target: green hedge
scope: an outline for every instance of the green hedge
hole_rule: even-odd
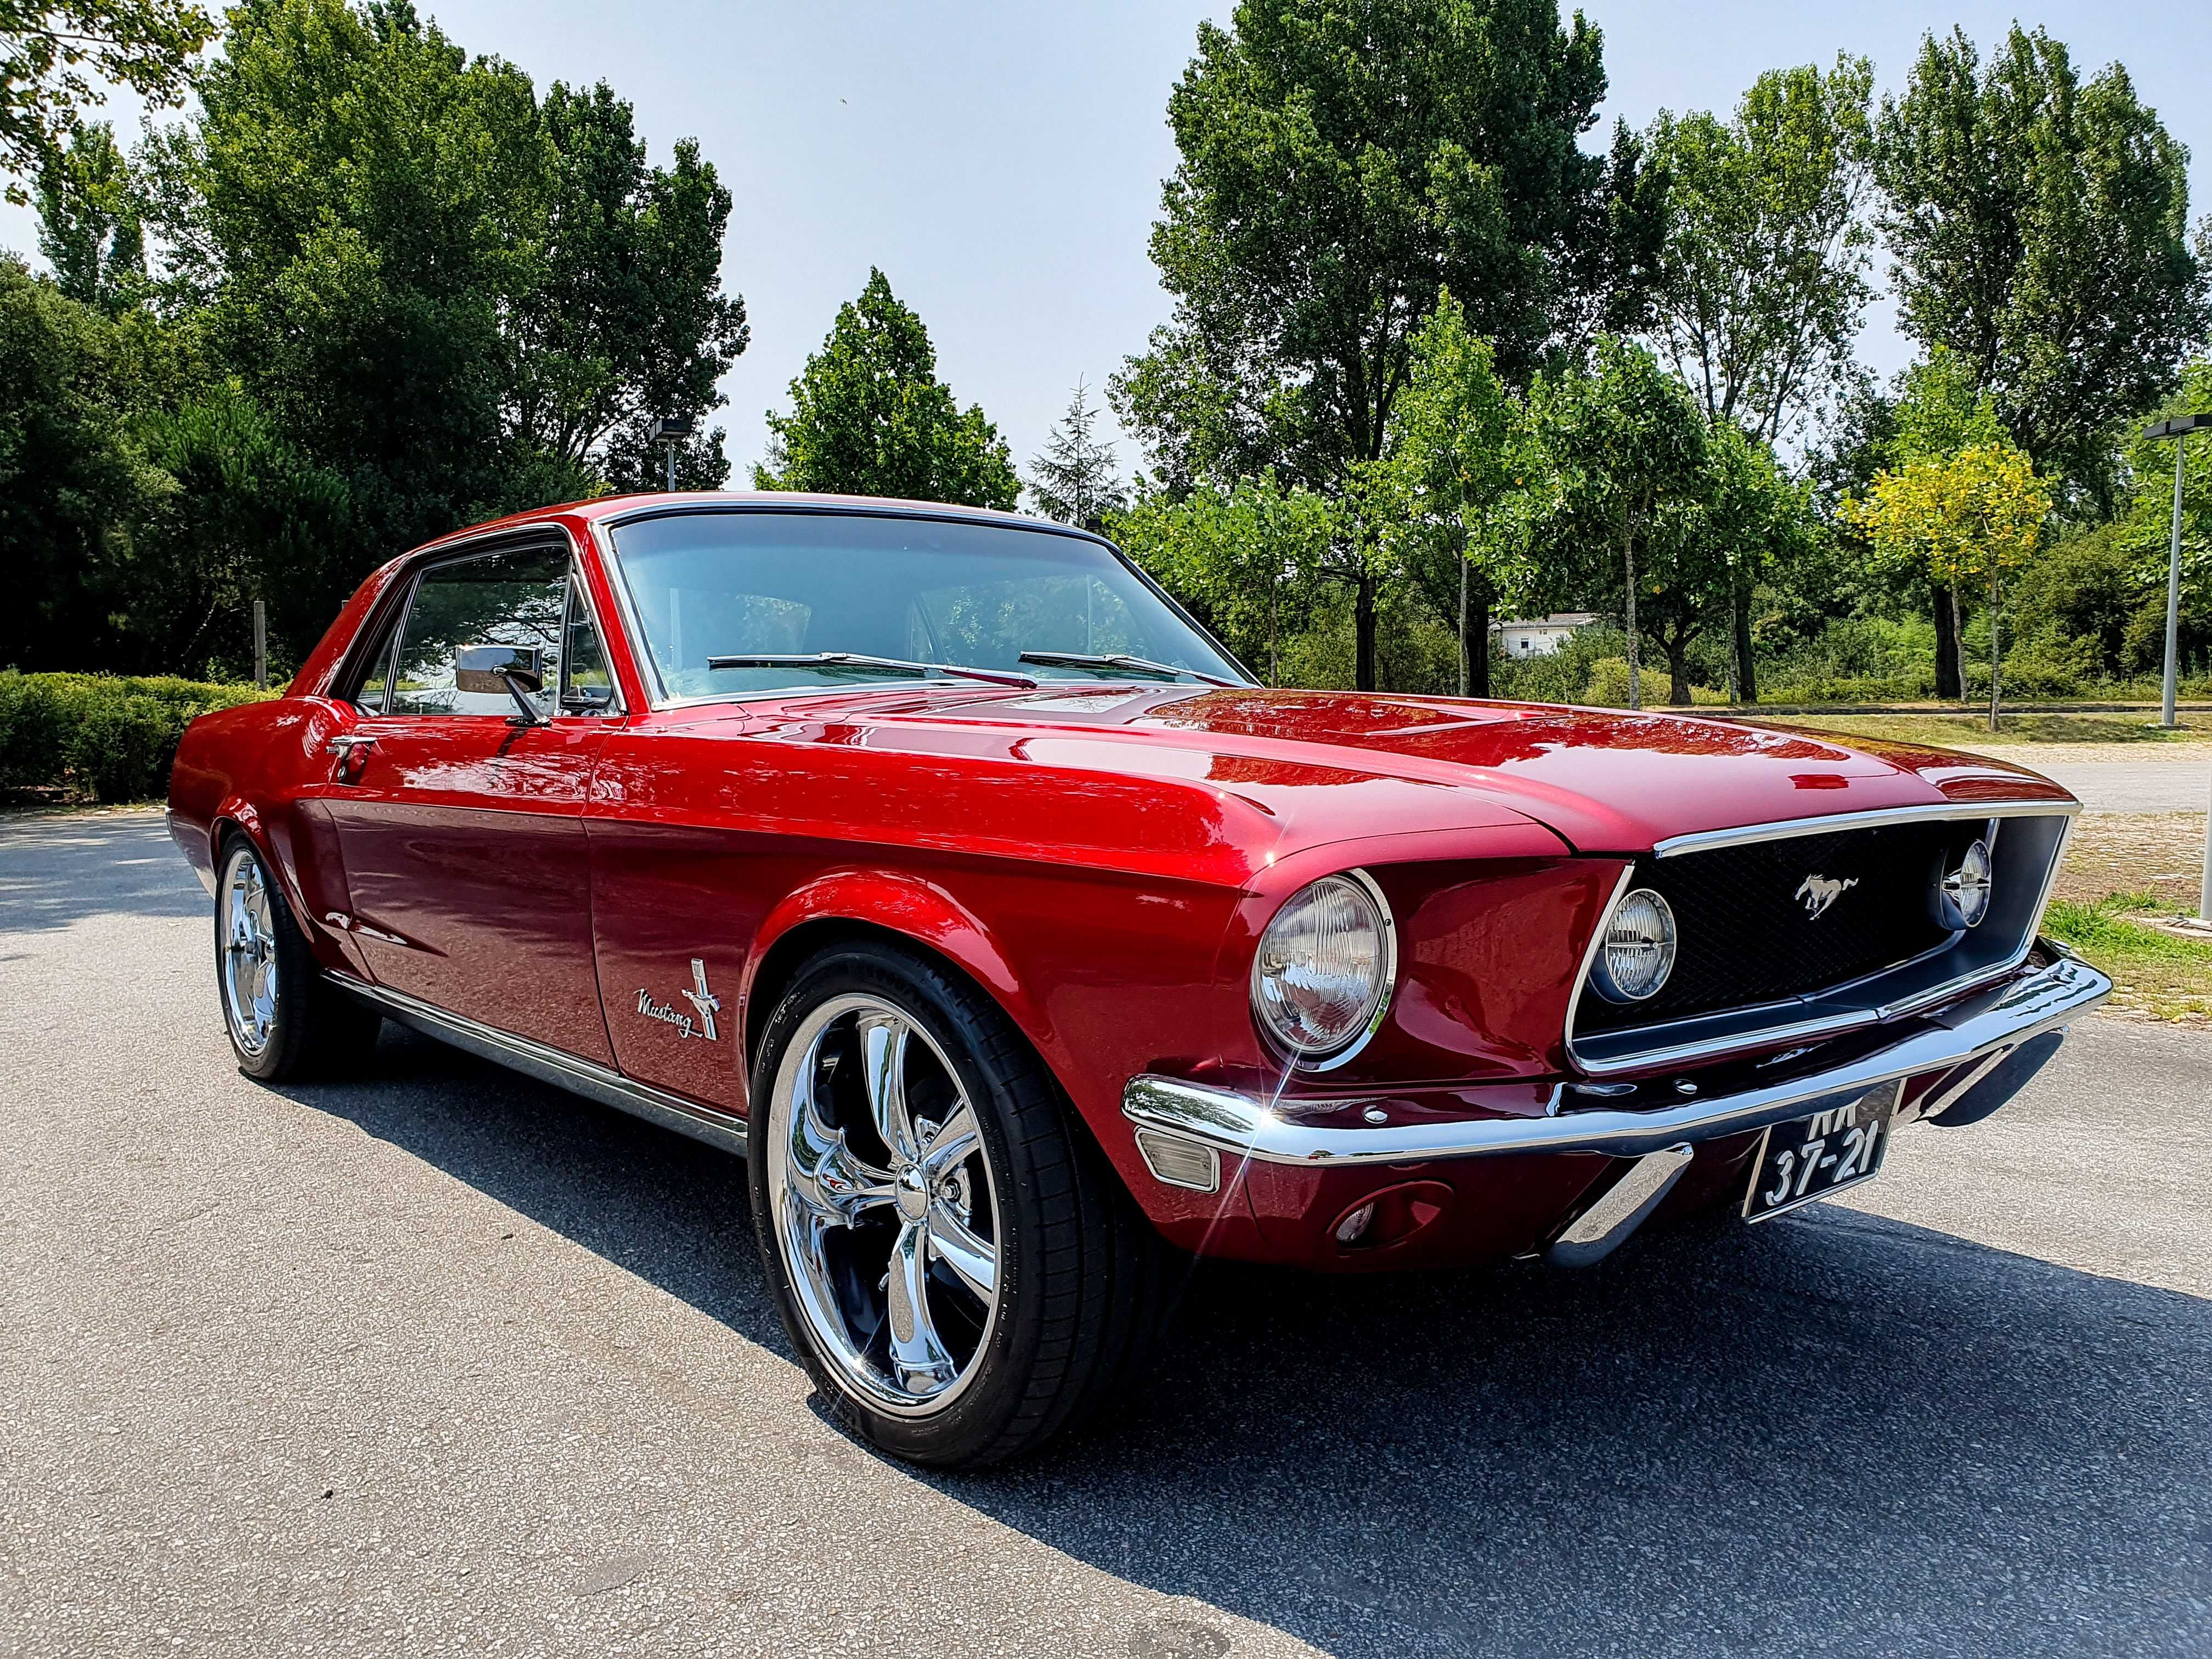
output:
[[[202,683],[172,678],[135,678],[0,671],[0,791],[11,795],[115,803],[166,796],[172,763],[186,724],[201,713],[259,700],[269,695],[247,685]]]

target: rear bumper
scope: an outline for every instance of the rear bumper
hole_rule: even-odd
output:
[[[1279,1101],[1152,1074],[1133,1077],[1125,1087],[1122,1107],[1155,1173],[1179,1167],[1172,1154],[1177,1143],[1212,1154],[1180,1165],[1191,1170],[1226,1158],[1311,1169],[1405,1164],[1520,1154],[1593,1153],[1632,1158],[1679,1146],[1736,1136],[1842,1104],[1893,1079],[1923,1080],[1917,1098],[1908,1085],[1903,1110],[1912,1120],[1932,1115],[2006,1054],[2089,1009],[2112,992],[2112,981],[2086,963],[2046,946],[2051,958],[1911,1022],[1905,1035],[1832,1063],[1761,1082],[1758,1066],[1716,1068],[1711,1091],[1687,1079],[1670,1085],[1664,1103],[1630,1109],[1581,1104],[1571,1085],[1555,1091],[1546,1115],[1452,1117],[1392,1093]]]

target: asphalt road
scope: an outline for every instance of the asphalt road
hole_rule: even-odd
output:
[[[2069,761],[2038,757],[2021,762],[2074,793],[2089,811],[2118,813],[2206,812],[2212,797],[2212,745],[2174,744],[2154,761]]]
[[[1720,1237],[1656,1236],[1580,1277],[1532,1267],[1399,1280],[1321,1281],[1220,1269],[1190,1282],[1160,1376],[1119,1429],[985,1477],[922,1477],[863,1452],[828,1427],[773,1321],[751,1255],[738,1173],[723,1156],[410,1037],[388,1034],[370,1073],[344,1085],[270,1091],[234,1073],[216,1023],[204,898],[149,815],[0,825],[0,1651],[37,1655],[319,1654],[1453,1655],[1608,1654],[2205,1655],[2212,1642],[2212,1040],[2092,1018],[2027,1097],[1976,1131],[1908,1130],[1881,1180],[1840,1203]]]

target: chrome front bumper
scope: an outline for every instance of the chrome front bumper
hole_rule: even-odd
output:
[[[1844,1103],[1882,1083],[1994,1060],[2093,1006],[2112,992],[2111,980],[2077,957],[2061,954],[2057,960],[1918,1018],[1911,1035],[1852,1060],[1791,1079],[1638,1110],[1574,1106],[1571,1089],[1555,1093],[1551,1114],[1346,1127],[1310,1121],[1388,1103],[1373,1095],[1282,1103],[1154,1074],[1135,1076],[1125,1087],[1122,1110],[1141,1131],[1189,1141],[1230,1157],[1288,1165],[1327,1166],[1402,1164],[1509,1154],[1592,1152],[1632,1158],[1756,1129]],[[1945,1101],[1921,1104],[1918,1115],[1931,1115]],[[1962,1085],[1987,1073],[1984,1065],[1960,1080]]]

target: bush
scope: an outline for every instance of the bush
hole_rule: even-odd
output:
[[[179,742],[190,721],[202,713],[258,700],[266,696],[250,686],[201,683],[166,677],[136,678],[0,671],[0,791],[111,803],[162,797]]]
[[[1600,659],[1592,665],[1586,691],[1574,701],[1601,707],[1626,708],[1630,701],[1629,665],[1625,656]],[[1666,707],[1671,683],[1668,674],[1639,661],[1637,678],[1641,686],[1641,705],[1646,709]]]

